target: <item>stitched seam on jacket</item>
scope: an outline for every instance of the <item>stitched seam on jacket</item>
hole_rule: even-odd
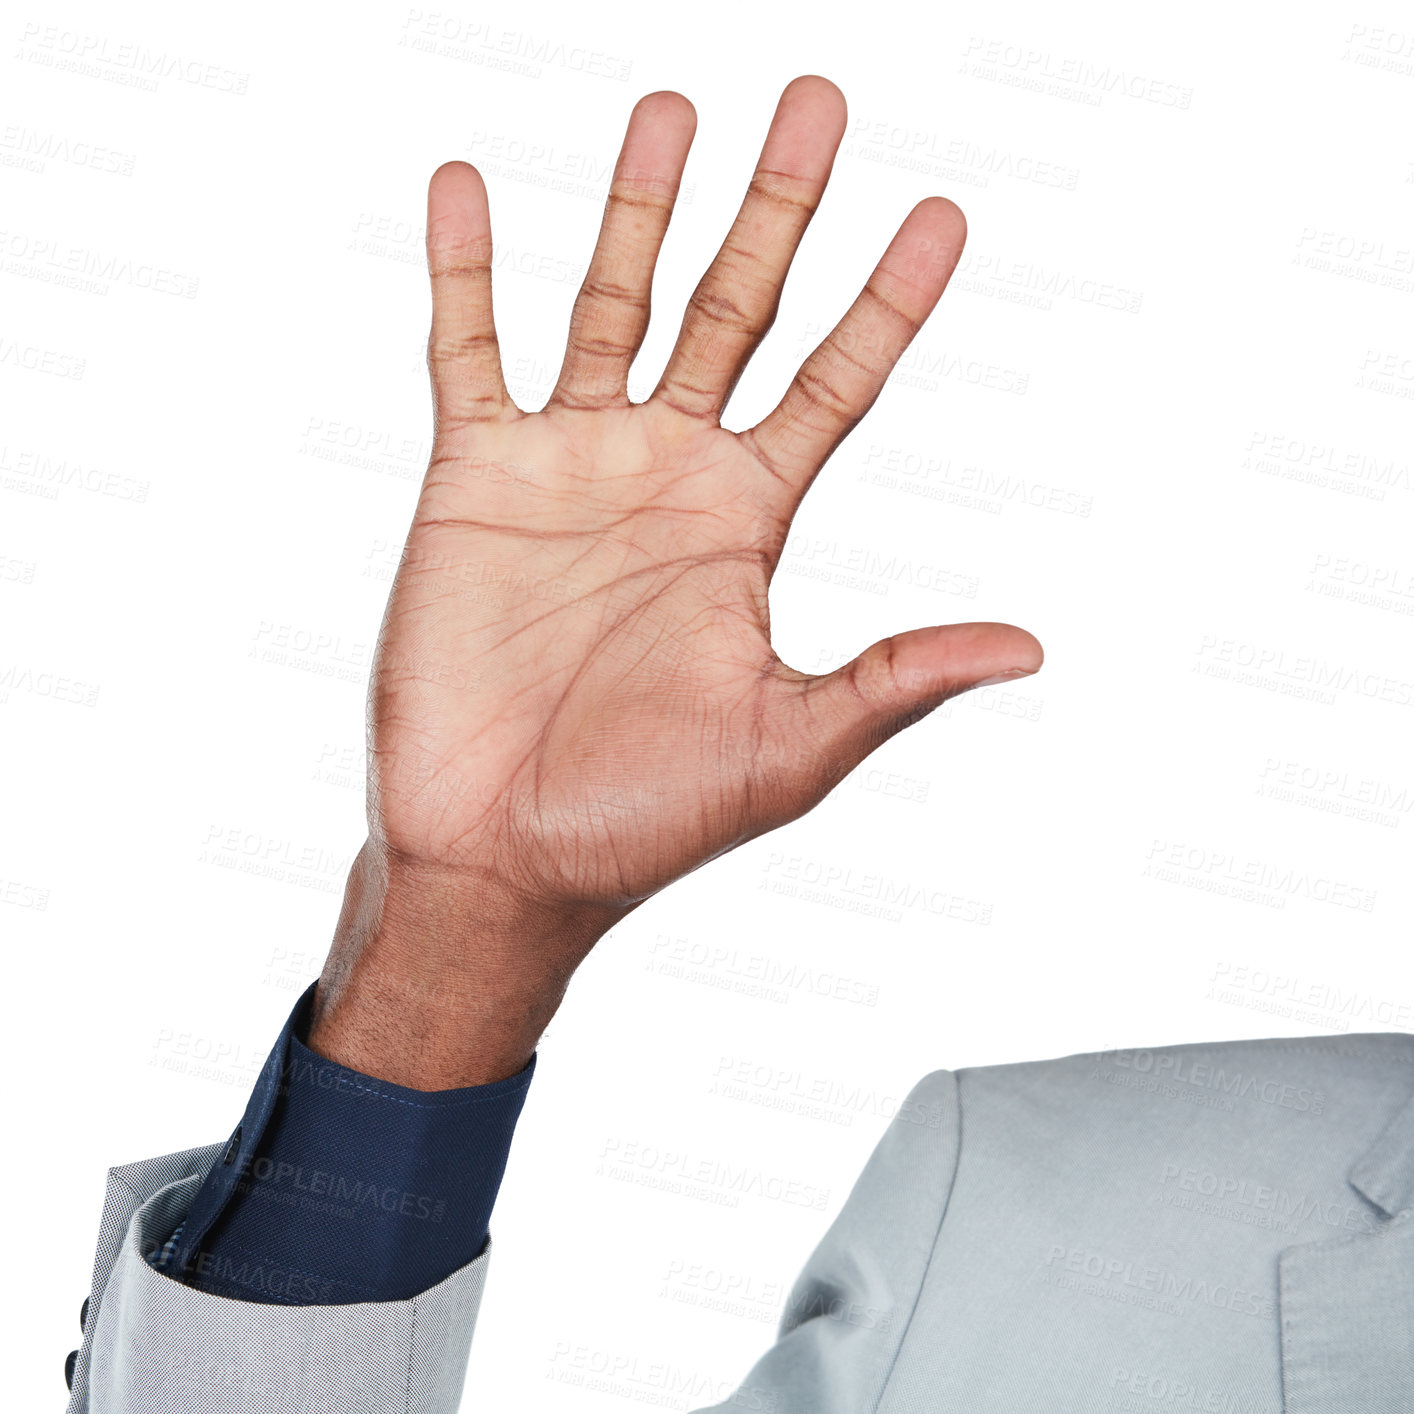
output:
[[[273,1306],[293,1311],[302,1311],[316,1309],[286,1297],[269,1293],[263,1289],[235,1278],[225,1279],[208,1279],[208,1285],[200,1288],[192,1288],[206,1295],[216,1296],[229,1300],[240,1301],[250,1305]],[[246,1294],[254,1291],[263,1292],[257,1301]]]
[[[111,1177],[123,1186],[141,1205],[144,1201],[140,1192],[124,1176],[118,1168],[114,1168],[109,1171]]]
[[[412,1376],[416,1347],[416,1324],[418,1309],[418,1303],[415,1299],[412,1304],[410,1315],[408,1360],[405,1390],[405,1414],[412,1414],[411,1394]]]
[[[921,1299],[922,1291],[932,1264],[960,1164],[962,1144],[962,1119],[961,1086],[958,1072],[949,1072],[953,1087],[956,1113],[956,1136],[952,1169],[947,1185],[932,1242],[921,1272],[916,1291],[876,1397],[868,1414],[877,1414],[894,1374],[903,1347]]]

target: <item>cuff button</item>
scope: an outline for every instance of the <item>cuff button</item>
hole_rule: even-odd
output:
[[[70,1390],[72,1390],[73,1378],[79,1352],[76,1350],[70,1352],[66,1358],[64,1369],[66,1384]]]

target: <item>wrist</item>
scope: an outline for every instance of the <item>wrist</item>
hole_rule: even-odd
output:
[[[571,975],[599,938],[630,909],[530,898],[490,871],[451,870],[394,857],[374,840],[368,840],[352,865],[334,938],[315,996],[307,1043],[317,1054],[364,1074],[422,1091],[457,1088],[508,1078],[524,1068],[561,1001]]]

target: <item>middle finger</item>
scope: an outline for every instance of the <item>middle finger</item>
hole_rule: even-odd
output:
[[[717,420],[750,356],[774,321],[784,279],[806,228],[824,192],[845,125],[847,108],[839,88],[823,77],[808,74],[792,81],[783,91],[740,211],[720,250],[689,301],[678,339],[653,396],[692,416]]]

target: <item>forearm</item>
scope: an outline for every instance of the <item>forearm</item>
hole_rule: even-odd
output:
[[[197,1191],[162,1270],[208,1292],[241,1300],[318,1305],[410,1299],[472,1263],[482,1250],[517,1118],[533,1073],[535,1048],[580,960],[626,907],[565,907],[531,899],[492,874],[411,864],[370,840],[354,861],[325,975],[296,1003],[221,1159]],[[281,1275],[272,1286],[269,1264]]]
[[[318,985],[308,1042],[313,1051],[353,1070],[414,1089],[435,1090],[487,1084],[523,1070],[559,1004],[574,971],[593,944],[632,908],[597,904],[572,905],[537,900],[490,873],[442,869],[398,861],[373,840],[366,842],[351,868],[335,937]]]

